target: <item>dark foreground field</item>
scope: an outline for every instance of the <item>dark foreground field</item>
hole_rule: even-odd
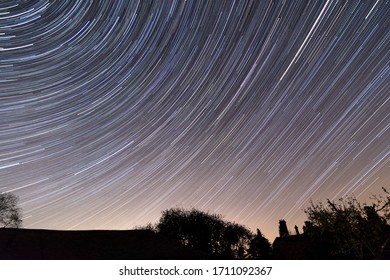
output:
[[[201,252],[196,251],[186,247],[172,240],[148,230],[107,231],[103,230],[79,231],[67,231],[24,229],[8,229],[4,228],[0,230],[0,259],[7,260],[64,260],[68,259],[75,260],[96,260],[101,259],[105,260],[140,259],[207,259],[207,255]]]

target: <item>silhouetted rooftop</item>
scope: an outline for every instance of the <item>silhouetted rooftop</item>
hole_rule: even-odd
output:
[[[175,241],[149,230],[141,230],[109,231],[105,230],[73,231],[42,230],[34,229],[10,229],[4,228],[0,230],[0,259],[14,260],[18,259],[33,260],[62,260],[66,259],[85,260],[105,259],[109,260],[130,259],[206,259],[209,257],[205,253],[197,251],[182,245]]]

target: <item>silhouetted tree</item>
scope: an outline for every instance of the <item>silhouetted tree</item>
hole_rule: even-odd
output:
[[[249,256],[249,258],[256,259],[270,259],[272,255],[272,247],[268,239],[263,236],[259,229],[257,229],[256,235],[252,238],[250,242],[250,246],[248,250]]]
[[[173,208],[164,211],[156,227],[157,232],[165,235],[177,240],[183,244],[208,253],[213,256],[227,258],[244,258],[252,236],[251,232],[243,226],[237,224],[224,221],[220,215],[206,213],[196,209],[186,210],[179,208]]]
[[[313,223],[309,221],[305,221],[304,224],[303,228],[303,232],[307,234],[310,233],[313,229]]]
[[[9,193],[2,193],[4,194],[0,194],[0,226],[2,227],[13,228],[18,228],[22,226],[22,217],[21,210],[17,205],[18,201],[18,197],[13,194]]]
[[[296,234],[296,235],[300,235],[299,230],[297,225],[294,226],[294,227]]]
[[[242,259],[246,257],[246,253],[249,247],[252,236],[252,233],[248,229],[241,225],[234,223],[226,223],[223,234],[224,252],[223,250],[222,254],[229,258]]]
[[[387,197],[379,196],[381,197],[374,196],[374,203],[367,205],[359,203],[355,197],[349,197],[345,199],[341,199],[337,202],[328,200],[325,205],[320,202],[315,205],[312,201],[310,206],[305,211],[310,223],[305,224],[304,231],[314,239],[320,240],[328,245],[333,255],[345,256],[349,258],[382,258],[384,250],[388,245],[390,240],[390,195],[385,188],[384,191]]]
[[[135,225],[134,230],[148,230],[154,232],[156,232],[156,230],[155,226],[151,223],[146,223],[148,224],[140,226],[136,226]]]
[[[279,233],[280,237],[282,237],[289,236],[289,232],[287,226],[286,221],[282,219],[283,220],[279,220]]]

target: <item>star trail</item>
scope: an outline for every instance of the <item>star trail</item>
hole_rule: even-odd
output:
[[[305,218],[303,210],[311,200],[335,199],[353,194],[362,202],[390,185],[389,150],[390,137],[389,38],[389,1],[165,1],[83,0],[67,1],[51,0],[11,1],[0,2],[0,193],[12,192],[19,196],[24,215],[24,226],[28,228],[71,229],[127,229],[157,221],[162,211],[172,207],[196,208],[223,215],[225,219],[245,225],[254,230],[258,227],[270,240],[277,235],[278,219],[286,219],[291,231],[295,223],[301,227]]]

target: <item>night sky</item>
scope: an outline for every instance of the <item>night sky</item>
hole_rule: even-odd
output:
[[[390,15],[388,1],[167,1],[78,0],[70,1],[49,0],[12,1],[0,1],[0,192],[11,192],[19,196],[25,228],[72,229],[128,229],[157,221],[163,210],[173,207],[195,208],[223,215],[225,219],[245,225],[254,231],[257,227],[272,241],[278,232],[278,219],[286,219],[291,231],[296,223],[301,229],[305,216],[303,210],[311,200],[335,199],[353,194],[362,202],[372,195],[381,193],[381,187],[390,187],[390,127],[389,46]]]

